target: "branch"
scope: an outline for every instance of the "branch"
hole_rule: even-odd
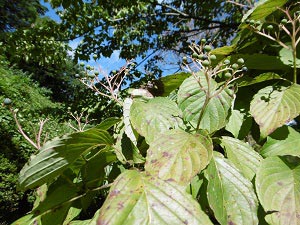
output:
[[[37,149],[39,150],[40,149],[39,146],[30,139],[23,130],[22,127],[19,122],[17,118],[17,116],[15,112],[10,108],[10,110],[13,116],[15,121],[18,128],[18,130],[25,139],[33,146]]]

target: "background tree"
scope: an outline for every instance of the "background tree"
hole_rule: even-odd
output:
[[[73,40],[77,38],[83,38],[75,51],[75,59],[88,60],[91,55],[95,53],[97,57],[110,57],[114,51],[118,51],[121,58],[126,59],[139,59],[139,63],[145,62],[145,68],[146,73],[154,73],[159,76],[161,72],[157,63],[163,59],[168,60],[174,64],[178,69],[181,62],[181,57],[174,60],[172,56],[176,56],[192,53],[187,44],[194,39],[197,43],[202,38],[206,38],[216,46],[226,44],[234,35],[244,12],[251,7],[254,1],[248,0],[241,0],[238,4],[234,4],[230,1],[219,0],[209,1],[182,1],[178,0],[168,1],[147,0],[125,1],[84,1],[80,0],[71,1],[54,0],[50,2],[57,11],[62,21],[60,29],[65,35],[65,40]]]
[[[39,0],[1,0],[0,3],[0,34],[3,35],[3,32],[13,31],[17,29],[26,27],[30,27],[31,25],[38,17],[46,12],[46,7],[42,6]]]

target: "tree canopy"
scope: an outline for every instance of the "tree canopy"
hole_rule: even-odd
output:
[[[93,1],[88,1],[78,0],[74,1],[58,0],[49,0],[53,7],[57,9],[58,14],[61,19],[61,25],[60,29],[65,35],[66,40],[82,39],[75,52],[75,58],[78,59],[88,60],[93,53],[98,57],[110,57],[114,51],[118,51],[121,58],[126,59],[135,59],[139,56],[140,62],[147,62],[145,67],[146,71],[159,73],[159,68],[157,68],[157,62],[163,59],[167,59],[166,55],[171,53],[177,55],[191,53],[187,43],[193,40],[197,41],[203,38],[209,39],[216,46],[227,43],[234,35],[245,11],[250,7],[254,1],[248,0],[239,1],[238,5],[222,0],[188,1],[175,0],[169,1],[146,0],[124,1],[107,1],[103,0]],[[171,60],[174,65],[180,65],[181,59],[177,58],[175,62]]]

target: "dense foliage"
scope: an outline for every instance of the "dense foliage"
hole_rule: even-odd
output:
[[[0,98],[2,103],[5,98],[10,98],[13,109],[17,112],[18,119],[24,131],[28,134],[31,139],[35,139],[39,121],[47,117],[49,120],[44,127],[44,132],[41,140],[49,140],[70,130],[57,116],[62,109],[62,106],[53,102],[48,98],[50,94],[48,90],[39,87],[37,83],[33,82],[28,75],[17,69],[10,68],[6,59],[1,56],[0,65]],[[0,106],[0,144],[1,148],[0,159],[1,164],[0,171],[0,221],[12,221],[28,211],[32,205],[34,198],[29,192],[16,192],[18,173],[22,166],[28,159],[30,155],[37,150],[27,142],[18,131],[13,117],[8,107]]]
[[[94,127],[60,137],[46,143],[38,153],[34,155],[22,169],[19,176],[19,190],[37,189],[37,197],[32,212],[18,220],[14,224],[161,224],[279,224],[290,225],[299,224],[300,172],[299,131],[287,124],[297,123],[294,119],[300,114],[300,88],[298,81],[299,58],[297,50],[300,39],[300,26],[299,2],[262,0],[244,16],[243,21],[239,27],[239,33],[230,46],[213,49],[210,43],[203,39],[199,44],[191,43],[190,47],[192,54],[183,58],[183,65],[187,72],[168,76],[159,80],[161,91],[159,95],[154,96],[146,89],[126,90],[131,94],[126,97],[118,92],[119,85],[122,80],[115,82],[118,74],[106,77],[107,89],[99,90],[96,85],[105,86],[95,75],[88,72],[80,78],[100,95],[108,97],[120,104],[124,115],[120,118],[108,118]],[[84,220],[77,220],[85,211],[90,211],[96,197],[104,202],[93,211],[94,215]],[[64,1],[65,7],[70,5],[71,1]]]

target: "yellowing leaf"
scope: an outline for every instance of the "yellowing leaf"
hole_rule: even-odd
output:
[[[171,130],[163,133],[160,137],[150,144],[150,148],[147,153],[145,169],[151,176],[156,176],[167,181],[168,179],[175,180],[179,184],[185,186],[189,184],[193,177],[206,167],[210,160],[212,153],[213,146],[211,141],[208,137],[198,134],[193,135],[181,130]]]

